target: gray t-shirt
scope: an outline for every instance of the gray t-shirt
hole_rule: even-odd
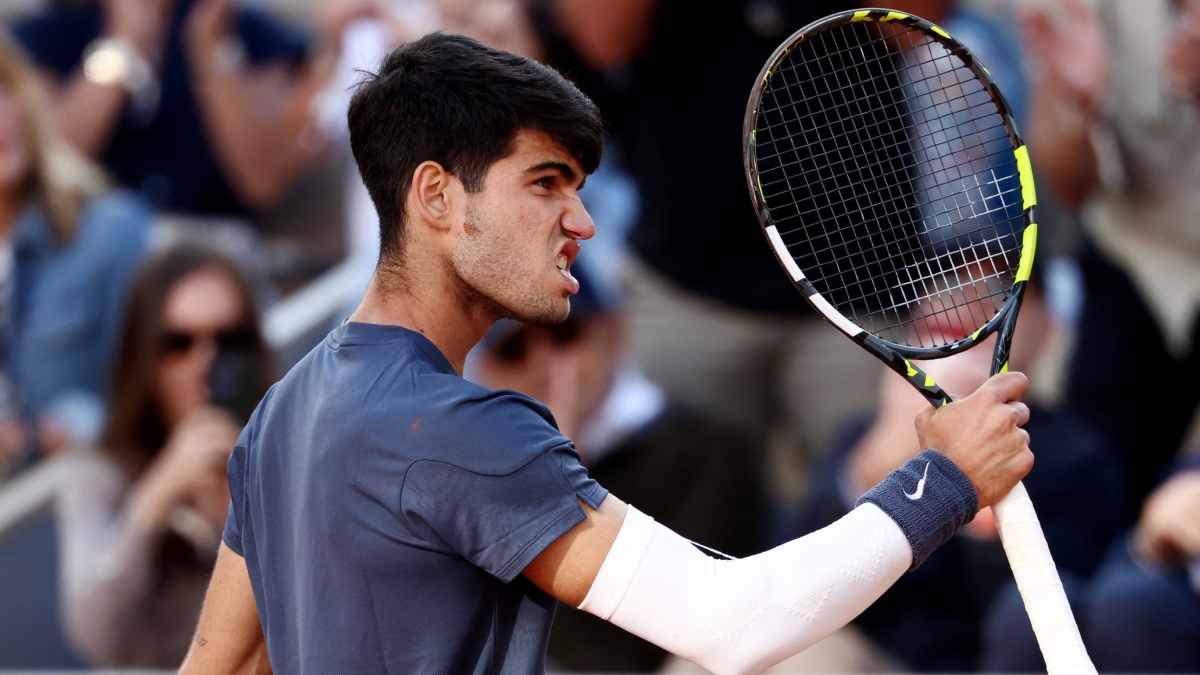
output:
[[[394,326],[348,323],[341,325],[270,390],[244,430],[228,465],[232,500],[223,540],[246,560],[275,673],[542,673],[555,601],[519,574],[544,548],[586,517],[579,501],[596,509],[608,492],[587,475],[570,440],[559,433],[547,407],[517,392],[489,390],[462,379],[432,343],[415,332]]]

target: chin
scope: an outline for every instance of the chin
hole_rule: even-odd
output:
[[[536,308],[526,308],[526,311],[512,313],[509,317],[527,324],[539,326],[550,326],[563,323],[567,318],[570,312],[570,303],[565,299],[560,302]]]

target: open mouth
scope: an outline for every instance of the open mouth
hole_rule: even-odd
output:
[[[570,267],[578,255],[580,250],[580,244],[573,240],[568,240],[563,246],[556,258],[555,264],[558,269],[563,272],[569,274]]]

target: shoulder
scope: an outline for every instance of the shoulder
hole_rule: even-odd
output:
[[[123,223],[130,227],[146,228],[154,216],[154,210],[150,203],[138,194],[123,188],[114,188],[105,191],[89,200],[88,204],[85,210],[85,218],[95,218],[104,220],[111,223]]]
[[[478,473],[496,475],[511,473],[555,447],[571,446],[571,442],[562,435],[547,407],[524,394],[509,390],[491,390],[452,376],[443,375],[434,379],[444,380],[445,388],[429,409],[430,418],[414,421],[412,436],[420,436],[432,446],[448,452],[438,452],[437,457],[451,460],[456,466]]]
[[[154,211],[148,202],[134,193],[124,189],[110,189],[88,200],[80,219],[76,237],[81,239],[100,240],[123,246],[131,243],[130,238],[142,243],[147,235],[154,217]]]
[[[113,189],[91,198],[85,206],[80,218],[70,246],[85,258],[106,265],[118,260],[140,259],[145,251],[154,213],[148,203],[134,193],[121,189]],[[134,271],[131,264],[129,270],[111,270],[130,274]]]

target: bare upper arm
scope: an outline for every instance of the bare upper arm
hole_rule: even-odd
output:
[[[601,503],[598,509],[594,510],[583,504],[587,518],[550,545],[524,569],[523,574],[536,585],[559,600],[577,607],[586,596],[624,521],[627,505],[610,493]]]
[[[265,641],[246,565],[245,560],[222,542],[194,638],[180,671],[181,675],[213,674],[268,674],[272,672],[268,659]]]

